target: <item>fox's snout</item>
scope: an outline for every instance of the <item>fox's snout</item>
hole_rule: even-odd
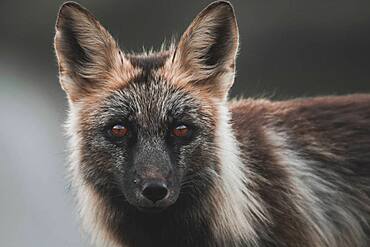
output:
[[[125,187],[126,193],[135,195],[134,196],[133,200],[128,200],[131,204],[141,210],[147,211],[145,210],[151,211],[155,210],[164,209],[173,204],[177,199],[177,195],[180,188],[173,182],[174,178],[171,176],[166,178],[160,175],[161,176],[141,176],[141,179],[134,179],[133,182],[136,185],[133,189],[133,191],[128,191]],[[128,195],[127,198],[131,198]]]
[[[168,194],[168,188],[166,182],[165,182],[158,180],[159,181],[154,181],[146,182],[143,187],[141,194],[143,196],[154,204],[158,201],[159,201],[165,198]]]
[[[173,179],[170,175],[169,170],[164,168],[161,169],[156,166],[148,166],[141,170],[133,181],[133,183],[136,183],[138,192],[137,194],[140,207],[154,207],[161,206],[167,198],[169,194],[170,187],[173,183]]]
[[[144,143],[138,146],[133,152],[136,152],[135,157],[132,162],[132,168],[130,174],[126,174],[124,180],[126,180],[122,189],[131,204],[140,209],[158,209],[165,208],[171,205],[176,201],[178,192],[180,189],[178,185],[175,168],[168,153],[162,145],[146,144]]]

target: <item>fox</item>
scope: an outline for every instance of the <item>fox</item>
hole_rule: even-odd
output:
[[[359,94],[276,100],[261,98],[228,99],[236,72],[236,59],[239,47],[239,31],[233,7],[227,0],[212,3],[199,13],[178,40],[156,51],[137,53],[122,51],[113,37],[87,9],[74,2],[66,2],[60,8],[57,19],[54,44],[59,70],[59,81],[67,97],[69,108],[66,126],[69,150],[68,173],[82,227],[94,246],[105,247],[274,247],[361,247],[370,246],[370,94]]]

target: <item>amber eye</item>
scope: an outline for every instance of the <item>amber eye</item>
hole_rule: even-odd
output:
[[[111,129],[111,132],[113,136],[120,138],[124,137],[128,133],[128,129],[124,126],[120,124],[116,124],[118,125],[114,125]]]
[[[182,125],[179,125],[172,129],[172,134],[177,137],[183,137],[187,136],[189,132],[189,128],[185,125],[181,124]]]

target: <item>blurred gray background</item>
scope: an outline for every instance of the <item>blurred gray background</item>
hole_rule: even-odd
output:
[[[62,126],[67,108],[65,96],[58,83],[56,62],[52,46],[55,19],[58,8],[63,1],[42,0],[20,1],[0,0],[0,7],[0,247],[50,247],[89,246],[86,240],[81,236],[65,174],[65,140]],[[238,61],[238,75],[232,94],[256,97],[262,96],[277,99],[332,94],[346,94],[356,92],[370,92],[370,0],[305,0],[232,0],[238,17],[241,36],[241,49]],[[170,39],[172,34],[179,36],[197,13],[210,2],[197,0],[183,1],[178,0],[134,1],[123,0],[89,1],[79,1],[94,13],[119,41],[122,48],[127,51],[131,50],[140,51],[143,46],[158,48],[165,38]]]

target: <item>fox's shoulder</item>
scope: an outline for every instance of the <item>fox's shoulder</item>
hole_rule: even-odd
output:
[[[229,109],[232,115],[233,122],[246,121],[250,123],[258,120],[260,125],[264,121],[271,120],[271,117],[286,117],[298,114],[306,115],[307,114],[315,115],[320,113],[329,115],[349,112],[353,113],[357,111],[366,112],[370,112],[370,94],[350,94],[352,95],[336,96],[331,96],[307,98],[301,98],[279,101],[275,101],[267,99],[242,99],[229,101]]]
[[[331,143],[334,148],[329,148],[332,152],[336,152],[339,147],[347,152],[352,150],[353,153],[364,152],[370,148],[370,94],[353,94],[351,95],[293,99],[284,101],[256,100],[249,99],[230,102],[229,107],[232,116],[231,123],[239,141],[244,142],[246,137],[261,140],[269,133],[278,131],[290,135],[294,140],[302,142],[304,146],[310,146],[314,145],[327,146]]]

